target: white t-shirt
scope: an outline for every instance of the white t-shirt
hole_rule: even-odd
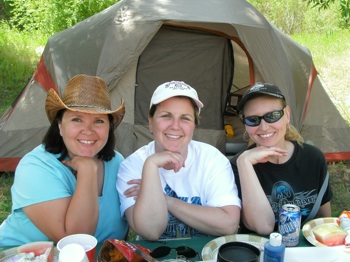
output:
[[[181,168],[179,172],[176,173],[172,170],[159,169],[160,178],[164,193],[168,195],[196,205],[220,207],[230,205],[241,207],[241,202],[238,197],[238,193],[233,174],[232,168],[228,159],[217,149],[211,145],[196,141],[191,141],[188,147],[188,155],[185,163],[185,167]],[[154,140],[147,145],[142,147],[124,160],[120,165],[117,182],[117,188],[121,203],[121,214],[124,214],[126,209],[135,204],[135,200],[133,197],[125,198],[124,191],[134,185],[128,185],[127,182],[132,179],[140,179],[142,176],[143,165],[147,157],[155,153],[155,149]],[[167,238],[200,235],[200,233],[184,224],[169,213],[168,228],[161,238]]]

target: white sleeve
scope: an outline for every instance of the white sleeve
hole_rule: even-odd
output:
[[[126,190],[134,185],[130,185],[126,183],[133,179],[141,179],[142,175],[142,169],[144,161],[138,158],[134,153],[124,160],[121,164],[118,173],[117,181],[116,186],[119,196],[120,202],[120,209],[122,216],[124,216],[125,210],[131,206],[133,206],[135,203],[134,197],[129,197],[127,198],[124,194],[125,190]]]

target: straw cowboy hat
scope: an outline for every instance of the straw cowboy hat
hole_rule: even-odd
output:
[[[108,90],[104,80],[98,77],[80,74],[75,76],[69,80],[63,93],[62,100],[54,89],[50,89],[47,94],[45,110],[51,124],[55,118],[58,111],[63,109],[67,109],[71,111],[93,114],[111,114],[114,119],[114,128],[116,128],[123,119],[125,112],[124,99],[121,100],[121,106],[115,110],[111,110],[111,103]]]

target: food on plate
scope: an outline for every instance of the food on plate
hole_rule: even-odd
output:
[[[10,249],[10,251],[6,256],[6,252],[4,257],[0,258],[0,261],[9,262],[9,261],[14,262],[34,261],[39,262],[53,262],[54,260],[54,247],[53,242],[49,241],[41,241],[37,242],[33,242],[26,244],[20,246],[16,248]]]
[[[338,225],[343,228],[343,229],[348,231],[349,234],[350,230],[350,211],[344,211],[340,214],[339,219]]]
[[[20,253],[11,258],[10,262],[46,262],[50,261],[48,260],[51,250],[51,248],[48,248],[43,254],[37,255],[33,252],[25,253]],[[6,259],[5,261],[7,261]]]
[[[325,224],[318,226],[313,229],[313,233],[317,241],[318,241],[328,246],[330,246],[343,245],[346,237],[347,235],[347,231],[338,226],[334,224]]]
[[[37,241],[39,242],[34,242],[22,245],[23,246],[18,247],[18,254],[25,253],[27,254],[30,253],[34,254],[34,259],[30,260],[29,261],[42,261],[53,262],[54,260],[53,261],[54,246],[52,241]],[[29,260],[22,260],[27,261]]]
[[[128,243],[127,241],[114,239],[107,239],[103,244],[99,253],[97,261],[100,262],[136,262],[143,261],[143,258],[137,254],[136,255],[135,248],[136,248],[148,254],[150,253],[150,250],[139,245],[135,244]]]

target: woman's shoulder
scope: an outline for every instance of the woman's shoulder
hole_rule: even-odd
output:
[[[324,155],[322,151],[319,148],[312,144],[307,142],[302,143],[301,145],[296,142],[293,143],[300,148],[304,153],[310,153],[315,154]]]
[[[323,152],[317,147],[316,146],[309,143],[305,143],[299,144],[296,142],[294,142],[295,148],[296,146],[295,155],[295,159],[297,159],[305,161],[311,161],[326,162],[325,156]]]
[[[123,155],[119,152],[120,151],[115,150],[114,149],[115,155],[111,160],[107,161],[105,161],[105,165],[110,166],[112,166],[119,165],[124,159]]]
[[[124,157],[119,151],[115,150],[114,149],[115,155],[112,159],[115,161],[119,161],[124,159]]]
[[[24,162],[38,162],[49,163],[53,160],[58,160],[56,159],[60,156],[51,153],[45,150],[45,145],[41,144],[40,144],[32,150],[25,155],[23,157],[20,161],[19,164],[20,164]]]
[[[150,143],[139,148],[131,154],[128,156],[126,156],[123,162],[123,163],[128,164],[130,164],[130,162],[135,163],[135,162],[140,163],[144,161],[147,157],[148,156],[154,153],[154,141],[150,142]]]
[[[192,140],[189,145],[189,152],[193,152],[193,154],[198,156],[198,158],[201,157],[202,159],[209,158],[212,160],[217,159],[215,160],[220,160],[228,161],[228,159],[225,155],[224,153],[223,153],[217,148],[210,144],[198,141]]]
[[[197,148],[201,149],[205,148],[204,149],[217,152],[218,150],[220,153],[220,150],[214,146],[210,144],[203,142],[195,140],[191,140],[190,144],[189,145],[189,146],[197,149]]]

